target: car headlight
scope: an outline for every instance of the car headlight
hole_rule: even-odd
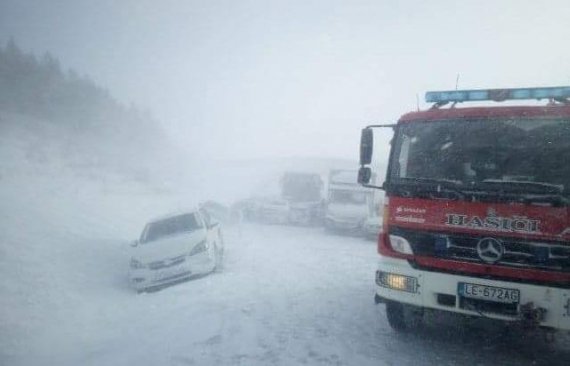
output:
[[[131,268],[134,269],[140,269],[145,267],[143,263],[138,260],[134,258],[131,258],[130,265]]]
[[[202,240],[196,245],[194,247],[191,251],[189,255],[190,256],[192,256],[203,252],[207,250],[208,248],[207,242],[206,240]]]

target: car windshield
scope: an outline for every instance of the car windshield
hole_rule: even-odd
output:
[[[165,237],[194,231],[202,227],[202,224],[197,219],[195,214],[190,213],[158,221],[148,224],[144,231],[141,239],[141,243],[148,243]]]
[[[520,119],[503,119],[501,120],[470,120],[405,123],[398,129],[390,177],[392,183],[404,182],[408,180],[417,180],[449,182],[471,187],[489,187],[489,184],[503,183],[502,188],[507,190],[515,184],[525,183],[529,186],[558,187],[566,192],[570,190],[570,149],[570,120]]]

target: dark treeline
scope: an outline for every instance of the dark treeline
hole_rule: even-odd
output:
[[[37,123],[52,125],[64,132],[60,142],[67,145],[64,149],[71,154],[79,154],[98,165],[127,166],[135,159],[146,158],[156,152],[165,140],[163,132],[158,123],[150,114],[132,106],[125,106],[113,98],[108,91],[98,86],[88,78],[72,70],[63,70],[59,60],[48,52],[40,57],[21,50],[13,40],[9,40],[5,45],[0,45],[0,112],[31,117]],[[10,118],[0,118],[0,124],[11,123]]]

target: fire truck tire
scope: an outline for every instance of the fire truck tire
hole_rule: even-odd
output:
[[[389,325],[395,330],[401,332],[405,331],[409,328],[405,320],[404,308],[402,304],[397,302],[389,301],[386,304],[386,313]]]
[[[397,332],[404,332],[419,328],[421,328],[423,321],[423,309],[393,301],[386,301],[386,313],[389,325]]]

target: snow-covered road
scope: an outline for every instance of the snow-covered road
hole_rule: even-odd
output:
[[[373,277],[376,256],[374,243],[357,238],[327,235],[321,229],[245,224],[239,232],[236,228],[228,230],[225,267],[223,272],[175,285],[155,292],[138,295],[127,286],[129,248],[126,242],[118,240],[78,241],[61,257],[70,259],[44,266],[48,271],[41,274],[44,287],[34,293],[19,297],[27,300],[17,309],[3,309],[0,349],[0,364],[31,365],[51,364],[66,365],[333,365],[481,365],[568,364],[570,357],[567,346],[549,346],[540,339],[512,335],[502,342],[500,334],[454,324],[430,328],[415,334],[396,334],[388,326],[381,306],[375,306],[373,300]]]

